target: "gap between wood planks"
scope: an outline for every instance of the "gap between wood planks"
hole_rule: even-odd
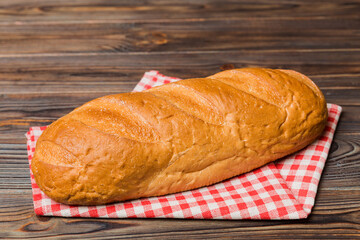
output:
[[[157,55],[180,54],[210,54],[219,53],[223,54],[226,53],[243,52],[248,53],[255,52],[268,53],[277,52],[275,53],[284,52],[345,52],[349,51],[354,52],[360,52],[360,48],[340,48],[336,49],[278,49],[240,50],[202,50],[198,51],[192,50],[174,51],[154,52],[138,51],[140,52],[100,52],[78,53],[40,53],[18,54],[0,54],[0,58],[24,58],[31,57],[29,58],[38,57],[51,57],[72,56],[101,56],[124,55]]]
[[[243,17],[236,17],[226,16],[228,17],[192,18],[178,18],[146,19],[109,19],[94,20],[90,19],[74,20],[40,21],[29,21],[25,20],[17,21],[7,21],[0,22],[0,25],[4,26],[19,25],[49,25],[72,24],[102,24],[107,23],[111,24],[124,23],[161,23],[184,22],[193,22],[216,21],[227,21],[250,20],[254,19],[259,20],[320,20],[333,19],[335,16],[265,16]],[[355,15],[349,15],[347,16],[341,16],[341,19],[348,19],[359,18]]]

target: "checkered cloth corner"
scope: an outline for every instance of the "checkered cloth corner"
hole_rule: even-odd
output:
[[[157,197],[145,198],[112,204],[97,206],[71,206],[58,203],[52,200],[41,191],[35,181],[31,169],[31,162],[35,149],[36,141],[46,127],[32,127],[27,134],[27,148],[28,152],[35,213],[38,215],[72,217],[121,218],[178,218],[201,219],[297,219],[306,218],[310,213],[313,206],[319,182],[341,112],[341,107],[334,104],[328,104],[329,117],[325,131],[321,137],[303,150],[250,172],[210,186],[184,192]],[[176,81],[180,79],[165,76],[156,71],[146,72],[142,79],[133,91],[141,91],[156,86]]]
[[[166,76],[158,72],[159,71],[151,70],[153,71],[146,72],[140,81],[135,87],[133,91],[134,92],[140,92],[144,90],[150,89],[150,88],[158,86],[169,83],[174,82],[181,80],[181,79],[173,77]]]

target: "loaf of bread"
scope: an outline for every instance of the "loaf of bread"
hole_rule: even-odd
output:
[[[42,191],[57,202],[78,205],[97,205],[144,197],[163,195],[197,188],[215,183],[252,170],[270,162],[302,149],[316,139],[323,131],[327,118],[327,111],[325,99],[318,87],[306,76],[291,70],[278,70],[259,68],[245,68],[224,71],[206,78],[187,79],[157,87],[141,92],[111,95],[92,100],[51,124],[39,138],[32,164],[32,169],[37,183]]]

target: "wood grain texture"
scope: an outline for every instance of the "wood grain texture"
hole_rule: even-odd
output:
[[[24,21],[29,22],[52,21],[50,22],[99,21],[130,21],[146,19],[152,21],[170,21],[174,19],[186,19],[191,20],[195,18],[227,18],[240,17],[244,18],[255,17],[263,17],[272,18],[285,17],[294,18],[333,17],[354,15],[358,15],[360,8],[359,2],[355,1],[349,2],[345,0],[320,2],[308,0],[295,0],[274,1],[258,0],[255,4],[247,1],[228,0],[225,2],[217,0],[196,0],[198,1],[187,0],[175,2],[167,0],[141,0],[137,1],[125,0],[120,1],[112,0],[107,0],[103,1],[99,0],[92,1],[84,0],[73,1],[69,0],[62,1],[52,0],[54,1],[44,0],[31,1],[21,0],[4,0],[0,2],[1,12],[1,18],[5,24]]]
[[[149,0],[145,1],[85,0],[70,1],[46,0],[29,1],[23,0],[2,0],[0,4],[0,239],[23,239],[27,237],[38,239],[60,238],[65,239],[126,239],[130,238],[167,239],[239,238],[256,239],[360,239],[360,21],[360,1],[305,1],[295,0],[269,1],[205,0],[189,1]],[[328,102],[342,105],[344,109],[321,181],[313,212],[308,219],[295,221],[234,221],[135,219],[73,219],[35,216],[32,206],[32,199],[24,133],[32,126],[46,125],[84,103],[94,98],[109,94],[131,91],[144,72],[155,69],[167,75],[188,78],[195,76],[207,76],[231,65],[238,67],[256,66],[293,69],[308,75],[321,88]]]
[[[252,50],[293,49],[326,49],[333,50],[333,48],[345,49],[360,48],[360,33],[356,31],[348,35],[349,28],[357,28],[359,16],[343,16],[341,20],[333,18],[299,19],[276,18],[272,19],[257,18],[231,19],[192,19],[191,23],[177,18],[165,25],[160,22],[149,22],[145,19],[130,23],[118,22],[110,23],[104,22],[88,24],[78,23],[58,23],[48,24],[44,22],[34,24],[27,22],[16,24],[0,25],[0,42],[3,46],[0,50],[0,54],[51,53],[82,53],[97,52],[101,53],[122,52],[150,52],[179,51],[222,50]]]

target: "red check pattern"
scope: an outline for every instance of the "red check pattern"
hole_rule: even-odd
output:
[[[71,206],[58,203],[46,196],[38,187],[30,170],[33,193],[34,208],[37,215],[73,217],[120,218],[179,218],[202,219],[297,219],[306,218],[310,213],[314,203],[319,182],[341,112],[341,107],[333,104],[328,104],[329,116],[327,126],[322,136],[306,148],[294,154],[250,172],[211,186],[205,187],[190,191],[158,197],[145,198],[113,204],[98,206]],[[134,90],[139,91],[178,80],[177,78],[167,77],[154,70],[146,73]],[[46,127],[32,127],[27,134],[27,145],[30,167],[37,140]]]

